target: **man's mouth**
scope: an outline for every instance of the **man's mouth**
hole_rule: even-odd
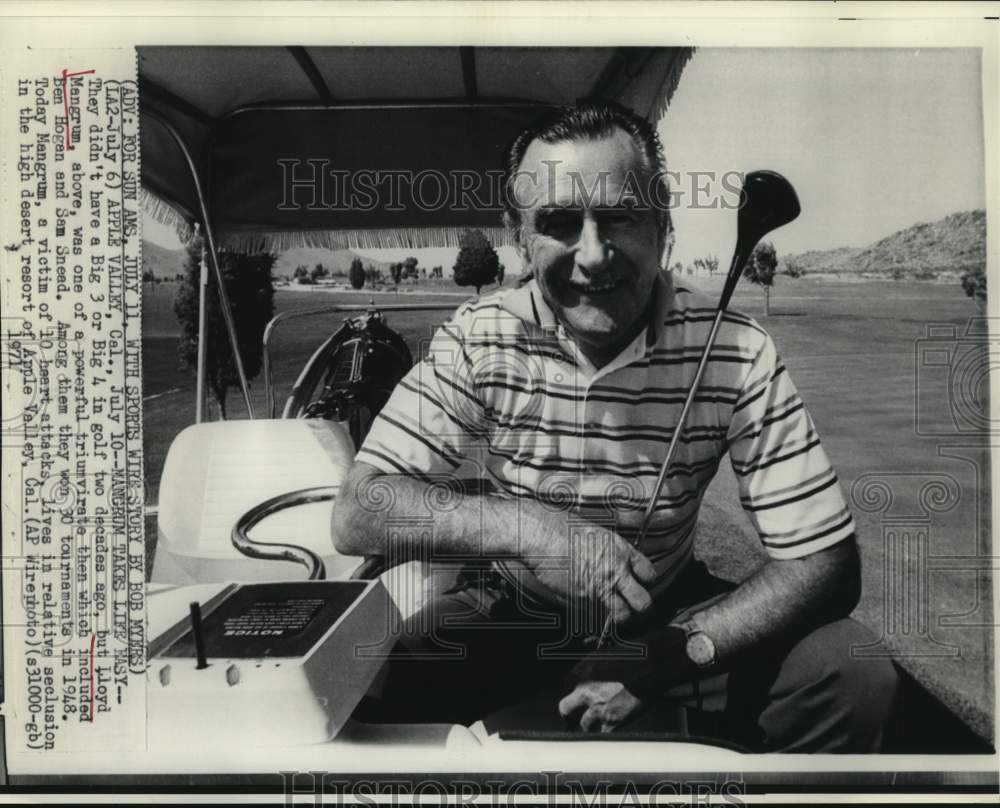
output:
[[[570,281],[568,283],[569,288],[579,294],[591,297],[605,295],[613,292],[622,285],[621,279],[611,279],[583,284]]]

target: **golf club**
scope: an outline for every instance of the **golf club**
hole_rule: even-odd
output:
[[[764,235],[794,220],[801,210],[797,195],[790,182],[774,171],[762,170],[747,174],[742,188],[737,223],[737,239],[732,260],[709,334],[693,379],[671,438],[653,490],[647,503],[642,524],[631,546],[640,547],[648,531],[660,493],[667,477],[678,442],[693,403],[724,315],[736,286],[753,249]],[[595,649],[599,650],[603,646],[612,623],[612,616],[608,614]]]

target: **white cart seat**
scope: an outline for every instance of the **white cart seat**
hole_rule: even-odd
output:
[[[234,547],[229,536],[236,521],[252,507],[272,497],[305,488],[339,485],[352,463],[354,452],[349,436],[340,424],[323,420],[237,420],[197,424],[184,429],[170,446],[160,484],[158,514],[158,535],[152,582],[181,584],[226,581],[298,580],[304,577],[304,567],[291,562],[247,558]],[[333,500],[294,507],[269,516],[249,532],[254,541],[291,543],[312,550],[325,561],[328,579],[346,577],[362,560],[356,557],[339,555],[332,545],[330,526]]]
[[[213,422],[193,425],[180,432],[169,449],[160,484],[158,514],[158,537],[151,582],[179,585],[240,581],[304,580],[305,568],[293,562],[255,559],[243,555],[231,543],[231,531],[237,520],[254,506],[280,494],[321,486],[338,487],[354,459],[354,448],[346,429],[339,423],[317,419],[278,419]],[[292,507],[270,515],[248,532],[253,541],[290,543],[309,549],[323,559],[328,580],[349,578],[364,559],[338,554],[331,537],[332,500]],[[410,562],[385,571],[380,577],[405,619],[454,581],[454,570],[443,564],[433,575],[419,562]]]

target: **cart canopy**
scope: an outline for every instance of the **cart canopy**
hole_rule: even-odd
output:
[[[545,108],[582,99],[614,99],[656,122],[664,113],[692,50],[688,48],[300,47],[143,47],[138,49],[142,128],[142,179],[146,211],[182,229],[202,218],[198,195],[186,158],[169,127],[182,139],[198,172],[206,210],[219,245],[245,251],[282,250],[297,246],[341,248],[407,248],[455,246],[464,228],[480,227],[496,245],[508,243],[501,222],[499,174],[505,149],[519,131]]]

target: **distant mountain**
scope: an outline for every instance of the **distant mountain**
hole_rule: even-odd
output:
[[[918,224],[897,232],[865,248],[840,248],[822,251],[809,251],[783,258],[785,262],[793,262],[808,273],[901,273],[906,276],[917,276],[945,272],[958,273],[985,266],[986,254],[986,222],[984,209],[952,214],[936,222]]]
[[[142,255],[142,266],[143,274],[150,270],[157,279],[173,279],[178,274],[183,274],[186,251],[182,249],[170,250],[150,241],[143,240],[141,245]]]
[[[841,247],[839,248],[821,251],[814,250],[782,258],[787,262],[794,262],[808,273],[839,272],[853,272],[858,271],[854,260],[864,250],[860,248]]]
[[[384,275],[388,276],[389,263],[360,255],[349,249],[342,249],[334,250],[323,248],[296,248],[284,252],[278,258],[273,269],[274,277],[280,277],[285,275],[292,276],[298,266],[303,265],[312,270],[318,262],[322,264],[331,275],[346,275],[354,258],[360,258],[364,265],[382,270]]]

